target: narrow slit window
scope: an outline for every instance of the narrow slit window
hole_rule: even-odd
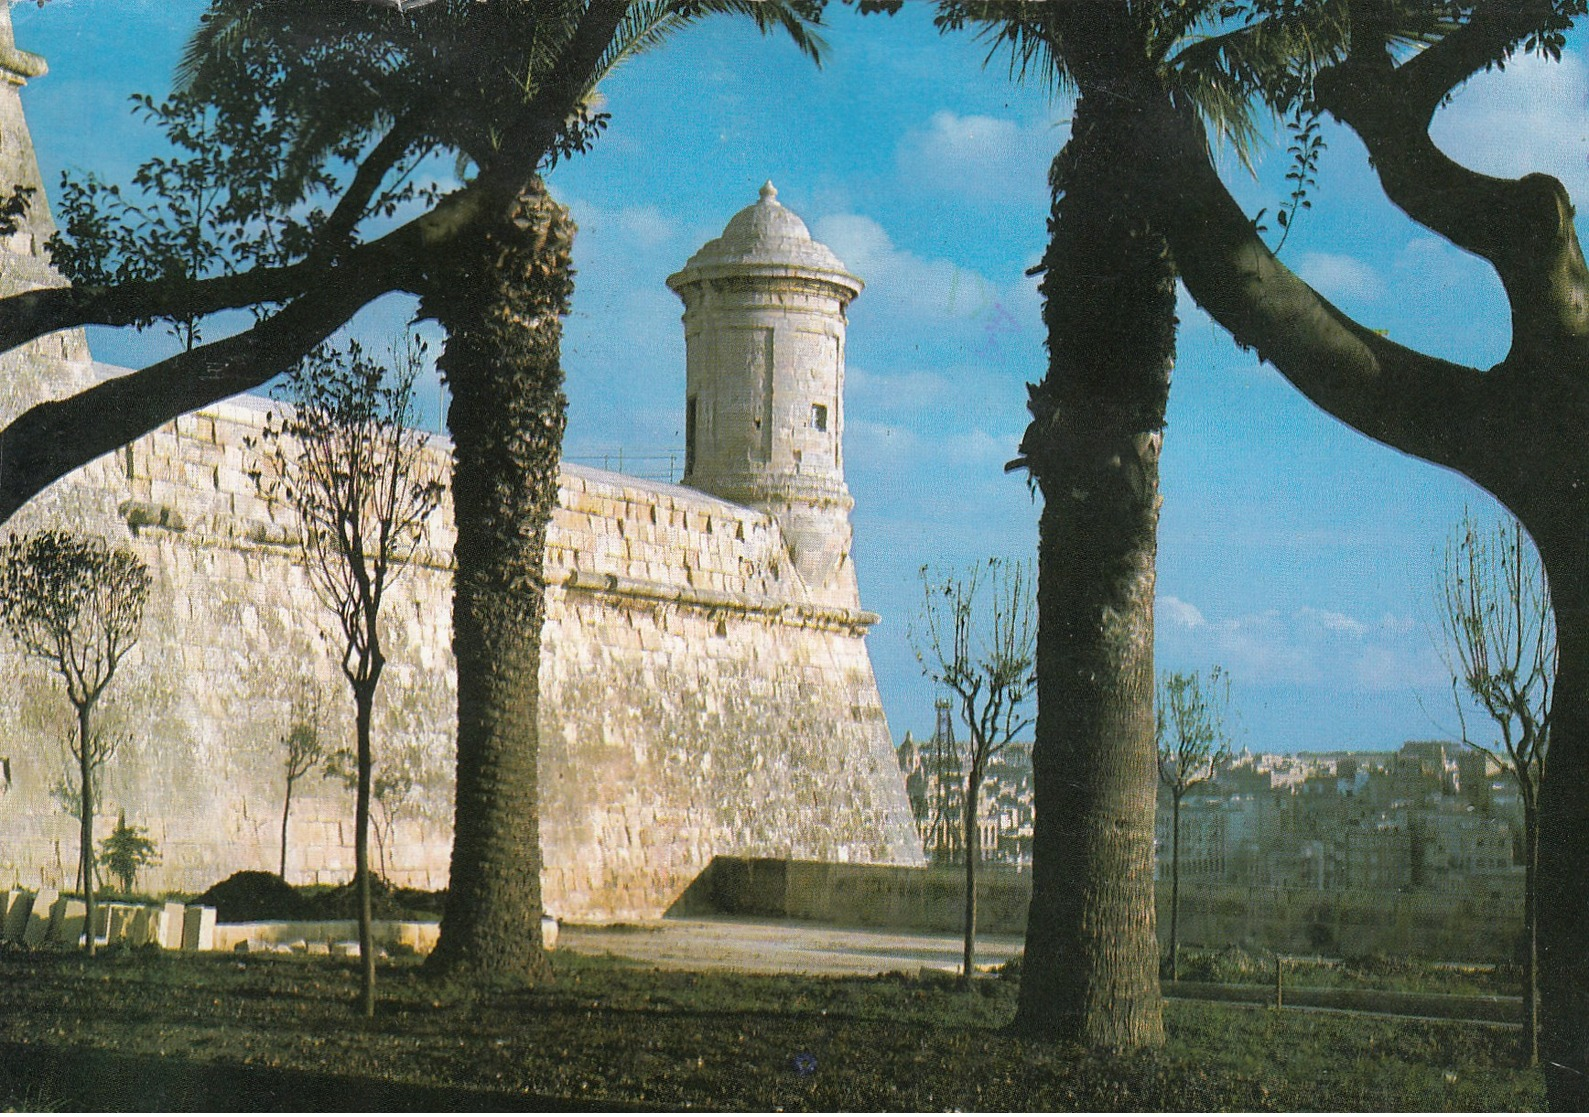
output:
[[[686,440],[684,473],[688,475],[693,474],[696,456],[697,422],[697,398],[692,396],[687,399],[686,412],[686,428],[685,432]]]
[[[811,407],[811,428],[825,433],[828,429],[828,408],[825,404],[813,403]]]

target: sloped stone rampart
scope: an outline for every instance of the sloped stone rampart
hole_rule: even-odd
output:
[[[635,918],[660,915],[717,853],[843,861],[917,862],[920,853],[863,638],[875,616],[811,601],[772,517],[683,488],[567,466],[549,541],[542,691],[542,825],[547,909],[567,919]],[[108,834],[121,810],[157,842],[162,862],[139,875],[140,888],[200,890],[240,869],[278,867],[283,748],[293,694],[308,686],[321,694],[333,742],[351,739],[351,701],[337,661],[333,620],[315,598],[289,511],[262,498],[251,476],[267,401],[242,398],[184,417],[68,478],[43,498],[49,508],[87,509],[78,522],[133,547],[156,575],[141,642],[108,693],[103,723],[125,741],[106,769],[96,834]],[[376,705],[376,763],[407,766],[416,784],[376,844],[376,862],[393,882],[432,889],[446,884],[456,687],[450,644],[452,513],[446,504],[431,518],[420,552],[389,597],[384,635],[391,658]],[[0,881],[68,885],[76,874],[76,823],[62,807],[68,708],[55,678],[0,642],[0,703],[12,776],[0,801]],[[352,874],[352,797],[337,781],[310,775],[294,790],[287,877],[295,882],[343,882]],[[451,448],[436,438],[427,453],[443,469]]]

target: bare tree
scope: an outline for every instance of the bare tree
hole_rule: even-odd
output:
[[[971,566],[960,576],[935,577],[922,566],[923,601],[919,623],[909,633],[924,674],[953,693],[968,732],[964,755],[965,787],[962,814],[966,867],[962,979],[969,982],[973,970],[976,921],[976,875],[980,852],[978,806],[987,766],[992,756],[1034,723],[1024,710],[1035,685],[1036,623],[1032,579],[1025,564],[989,558],[988,563]],[[978,614],[978,591],[985,591],[986,610]]]
[[[306,682],[297,695],[292,699],[287,732],[280,740],[284,753],[284,771],[285,779],[280,850],[280,876],[285,880],[288,848],[289,819],[293,793],[297,781],[310,773],[324,760],[326,749],[321,730],[320,695],[312,683]]]
[[[379,621],[384,597],[420,544],[425,521],[438,505],[444,486],[436,468],[426,464],[424,434],[411,428],[413,385],[423,362],[423,343],[412,337],[406,345],[394,346],[392,370],[367,357],[356,341],[341,350],[323,345],[288,374],[281,393],[293,409],[267,422],[271,470],[256,470],[257,482],[266,495],[284,499],[298,512],[310,579],[324,606],[337,617],[343,642],[341,664],[355,700],[355,880],[359,896],[359,931],[362,968],[361,1007],[366,1017],[375,1010],[369,846],[373,759],[371,730],[375,695],[385,663]]]
[[[94,730],[94,710],[138,636],[151,581],[145,564],[127,548],[111,548],[105,540],[51,530],[12,539],[0,552],[0,620],[27,654],[47,662],[62,678],[77,721],[75,738],[69,747],[76,765],[80,831],[79,873],[86,907],[85,949],[91,956],[95,951],[94,812],[97,801],[96,773],[114,750],[117,738]]]
[[[1549,745],[1551,698],[1557,663],[1556,629],[1549,591],[1540,562],[1519,521],[1510,517],[1485,530],[1468,514],[1446,546],[1436,601],[1463,744],[1506,769],[1515,783],[1523,813],[1524,903],[1523,984],[1523,1061],[1530,1067],[1538,1064],[1538,863],[1540,843],[1539,790],[1544,777]],[[1486,745],[1475,741],[1469,732],[1468,712],[1471,707],[1492,721],[1499,738]]]
[[[64,812],[81,825],[86,813],[91,819],[99,814],[102,801],[102,783],[97,774],[121,749],[126,740],[125,736],[96,727],[87,743],[88,764],[95,777],[90,781],[88,796],[84,796],[81,775],[83,759],[83,745],[76,724],[63,725],[60,736],[64,754],[58,776],[50,787],[51,796]],[[84,880],[84,866],[80,859],[75,879],[78,892],[86,892],[89,886]],[[96,862],[90,865],[97,885],[103,881]]]
[[[1169,978],[1178,981],[1178,938],[1180,813],[1183,799],[1192,787],[1212,779],[1218,767],[1230,756],[1229,739],[1224,716],[1229,704],[1229,678],[1219,666],[1212,667],[1205,685],[1199,673],[1167,673],[1159,683],[1156,728],[1159,778],[1172,798],[1171,914],[1168,955]]]

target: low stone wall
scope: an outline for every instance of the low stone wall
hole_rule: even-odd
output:
[[[220,924],[216,929],[215,949],[222,951],[251,952],[307,953],[346,956],[359,955],[357,920],[332,920],[328,921],[268,921]],[[390,953],[427,954],[433,949],[439,935],[439,924],[409,921],[373,921],[372,940],[377,947]]]
[[[95,934],[97,943],[198,951],[216,948],[216,910],[209,906],[168,903],[155,905],[106,902],[96,904]],[[72,946],[83,944],[87,913],[86,902],[51,889],[9,890],[0,894],[0,941],[39,946],[54,944]]]
[[[1182,881],[1179,935],[1183,944],[1351,956],[1379,953],[1443,960],[1507,961],[1521,929],[1521,898],[1503,889],[1474,888],[1452,893],[1337,891],[1247,887]],[[719,856],[679,899],[669,915],[716,914],[798,919],[862,927],[880,926],[930,931],[958,931],[962,925],[964,874],[963,868],[827,863],[800,860]],[[1021,934],[1025,932],[1031,885],[1031,873],[1000,866],[983,866],[978,873],[978,928],[984,933]],[[1167,881],[1158,894],[1158,926],[1161,937],[1168,936],[1170,892]]]
[[[225,951],[251,951],[358,955],[358,926],[355,920],[327,921],[266,921],[221,924],[216,927],[215,949]],[[394,954],[429,954],[438,942],[440,925],[435,922],[377,920],[372,923],[372,940],[378,948]],[[544,917],[541,925],[543,949],[556,949],[559,928],[555,919]]]
[[[920,867],[719,856],[668,913],[675,915],[721,914],[798,919],[862,927],[888,927],[957,932],[963,924],[964,869],[951,867]],[[1024,932],[1030,892],[1030,874],[996,866],[984,866],[978,872],[978,928],[985,933],[1016,934]]]

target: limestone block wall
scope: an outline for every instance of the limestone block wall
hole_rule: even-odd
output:
[[[554,588],[544,635],[542,793],[548,906],[595,919],[659,913],[721,852],[859,862],[915,862],[921,856],[863,637],[873,615],[812,604],[785,553],[776,523],[768,516],[684,489],[568,467],[548,560]]]
[[[682,488],[567,466],[549,543],[542,705],[542,820],[547,908],[567,920],[660,915],[717,853],[913,863],[921,856],[863,639],[872,615],[813,604],[771,517]],[[133,546],[155,573],[142,641],[108,694],[103,718],[126,742],[105,771],[96,832],[106,834],[122,810],[157,841],[163,861],[140,878],[141,888],[199,890],[239,869],[277,867],[283,790],[282,746],[294,693],[318,691],[330,737],[351,742],[351,700],[338,663],[333,621],[316,599],[297,553],[297,526],[288,511],[261,499],[250,476],[267,402],[242,398],[185,417],[61,482],[19,528],[81,508],[70,520]],[[414,784],[377,846],[391,880],[426,887],[444,886],[449,858],[456,683],[450,644],[452,509],[444,504],[429,523],[419,556],[389,597],[385,637],[390,657],[376,707],[376,763],[406,767]],[[0,884],[67,886],[76,874],[76,823],[59,804],[69,710],[56,679],[0,641],[0,713],[12,778],[0,791]],[[293,794],[287,877],[295,881],[342,882],[352,874],[352,797],[338,781],[309,776]],[[438,438],[429,453],[443,467],[450,448]]]

